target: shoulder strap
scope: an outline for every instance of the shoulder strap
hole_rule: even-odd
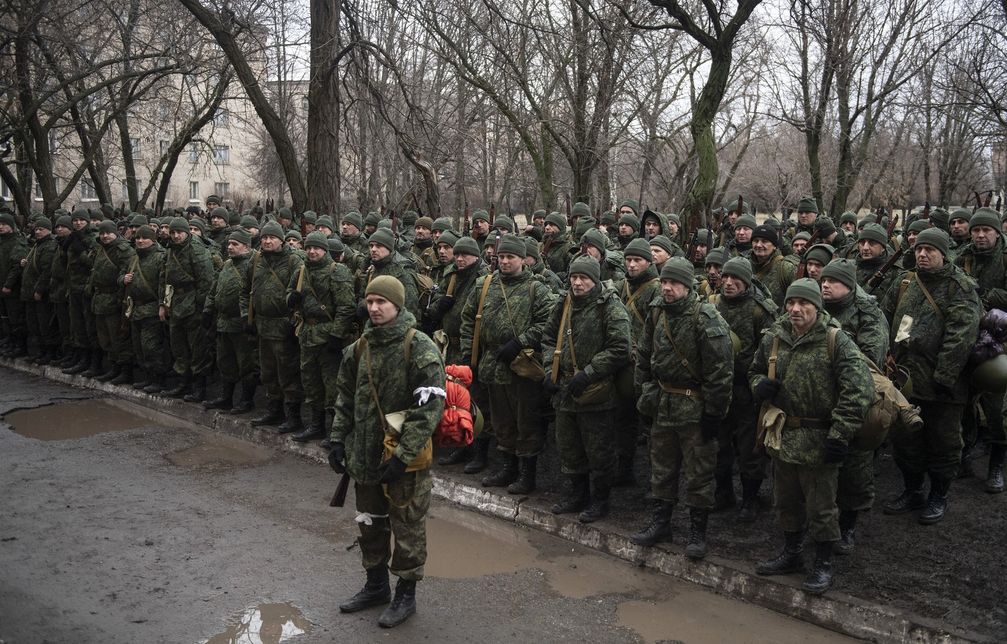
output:
[[[827,349],[830,362],[834,361],[835,354],[836,340],[837,335],[840,329],[834,328],[829,328],[827,332]]]
[[[562,350],[564,339],[567,334],[567,327],[569,320],[572,300],[570,295],[568,294],[564,302],[557,338],[557,342],[553,357],[552,368],[552,379],[553,383],[557,383],[561,359]],[[574,365],[575,372],[576,370],[576,360],[573,352],[572,337],[571,339],[571,355]]]
[[[444,294],[448,297],[453,297],[455,292],[457,277],[456,273],[452,272],[449,278],[449,280]]]
[[[662,310],[663,323],[665,334],[673,350],[678,357],[682,365],[697,382],[702,382],[702,380],[683,353],[679,349],[671,333],[667,314]],[[694,318],[698,318],[700,305],[697,305],[694,310]]]
[[[776,367],[778,359],[779,343],[780,345],[779,335],[774,336],[770,354],[768,359],[767,376],[770,379],[776,379]]]
[[[659,281],[659,278],[655,277],[642,284],[629,295],[626,301],[626,306],[637,318],[640,323],[644,323],[644,317],[639,311],[636,305],[637,300],[644,290],[657,281]],[[625,288],[627,294],[628,292],[628,278],[625,283]]]
[[[478,364],[478,355],[481,326],[482,314],[485,302],[492,278],[492,274],[485,276],[480,294],[475,317],[470,364],[475,369]]]
[[[921,280],[915,279],[915,281],[923,294],[939,318],[943,321],[944,315],[930,292]],[[900,285],[898,299],[896,302],[896,308],[907,290],[910,284],[917,276],[915,272],[908,272]]]

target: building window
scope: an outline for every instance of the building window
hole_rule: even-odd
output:
[[[214,163],[218,165],[224,165],[229,164],[229,146],[215,145],[213,150],[214,158]]]
[[[214,193],[222,199],[229,199],[229,182],[216,182],[214,185]]]
[[[201,201],[200,196],[199,185],[199,181],[189,181],[189,199],[192,201]]]
[[[198,160],[199,154],[199,148],[197,143],[190,143],[188,147],[188,158],[190,162],[194,163]]]
[[[44,200],[43,199],[42,191],[40,183],[36,181],[33,187],[33,195],[35,200],[38,201]]]
[[[131,149],[133,158],[140,158],[140,138],[131,138],[130,141]]]
[[[80,185],[81,197],[82,201],[93,201],[97,200],[95,189],[91,180],[87,179],[82,179]]]
[[[213,120],[215,125],[221,126],[225,126],[229,125],[229,111],[225,108],[219,108],[216,112]]]

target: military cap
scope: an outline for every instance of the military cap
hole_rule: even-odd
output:
[[[134,227],[138,227],[143,225],[147,225],[149,222],[148,218],[144,215],[140,214],[135,214],[129,221],[129,226]]]
[[[55,224],[57,228],[61,226],[68,229],[72,229],[72,221],[69,215],[61,215],[57,219]]]
[[[753,279],[753,270],[750,262],[747,258],[741,257],[736,257],[728,260],[723,264],[722,275],[727,276],[732,276],[741,280],[750,287]]]
[[[738,203],[736,199],[731,201],[727,202],[722,206],[722,210],[725,214],[729,214],[732,212],[738,212]],[[747,203],[743,203],[741,213],[740,211],[739,216],[743,214],[747,214],[750,212],[749,207]]]
[[[543,209],[537,209],[532,213],[531,220],[533,220],[536,218],[540,218],[544,219],[548,213]]]
[[[742,227],[747,227],[753,230],[758,226],[755,217],[747,213],[739,216],[735,223],[735,228]]]
[[[480,257],[480,250],[476,241],[471,237],[467,236],[463,236],[456,241],[453,247],[454,252],[456,255],[463,254],[471,255],[476,257]]]
[[[829,244],[819,243],[812,246],[805,251],[804,256],[805,261],[814,261],[824,266],[828,264],[832,260],[835,253],[835,248]]]
[[[197,217],[195,217],[189,221],[189,226],[198,228],[201,232],[204,236],[206,232],[206,227],[204,221]]]
[[[710,229],[702,228],[696,231],[696,240],[697,245],[710,246],[715,241],[716,237]]]
[[[268,223],[264,224],[260,230],[260,237],[273,236],[283,240],[284,238],[284,232],[280,224],[274,221],[269,221]]]
[[[623,225],[624,224],[629,226],[635,231],[639,231],[641,225],[640,220],[636,215],[632,214],[625,214],[620,216],[619,225]]]
[[[339,237],[326,237],[329,253],[337,255],[345,251],[345,247],[342,241]]]
[[[206,198],[205,202],[207,205],[211,203],[215,203],[220,204],[222,203],[222,199],[218,195],[212,194]]]
[[[775,230],[778,234],[782,230],[783,226],[781,221],[775,217],[769,215],[764,221],[764,225],[770,227]]]
[[[541,259],[541,255],[538,241],[534,238],[529,236],[524,236],[523,238],[526,248],[526,256],[533,257],[536,261]]]
[[[311,224],[316,224],[318,215],[313,211],[309,210],[301,214],[301,221]]]
[[[299,231],[295,229],[290,229],[292,230],[287,231],[284,237],[285,240],[293,238],[299,241],[304,241],[304,239]],[[325,237],[324,233],[318,233]]]
[[[496,228],[502,228],[511,233],[516,233],[516,225],[513,219],[506,215],[497,215],[492,225]]]
[[[73,220],[90,220],[90,214],[86,209],[82,208],[78,208],[73,211],[71,218]]]
[[[694,283],[694,271],[692,263],[683,257],[672,257],[666,262],[662,268],[660,276],[660,280],[672,280],[686,285],[691,289]]]
[[[103,220],[98,227],[98,233],[114,233],[118,231],[114,222],[110,220]]]
[[[433,230],[433,221],[431,217],[424,216],[417,219],[414,225],[414,228],[422,227]]]
[[[759,239],[763,239],[772,243],[776,246],[779,246],[779,236],[777,230],[770,225],[764,224],[755,227],[752,234],[752,240]]]
[[[855,290],[857,286],[857,277],[856,262],[844,258],[835,259],[822,268],[821,278],[829,278],[837,280],[845,285],[851,290]]]
[[[635,238],[628,243],[623,252],[624,257],[634,256],[641,257],[650,262],[654,261],[649,242],[640,238]]]
[[[473,222],[480,220],[488,222],[490,221],[489,215],[487,211],[482,209],[478,209],[472,213],[471,218]]]
[[[666,214],[666,219],[669,224],[673,223],[681,227],[681,220],[678,214],[672,213]]]
[[[246,246],[251,246],[252,239],[250,233],[246,230],[242,228],[239,228],[231,232],[228,237],[228,241],[235,241]]]
[[[156,232],[151,226],[147,225],[141,225],[137,230],[134,236],[138,239],[145,239],[149,240],[156,241]]]
[[[326,251],[329,251],[329,246],[327,238],[322,232],[314,231],[307,235],[304,241],[305,248],[312,247],[320,248]]]
[[[376,243],[386,248],[391,251],[395,251],[395,239],[393,234],[390,229],[384,228],[378,228],[368,239],[368,243]]]
[[[857,224],[857,215],[852,211],[847,211],[841,214],[840,220],[840,224],[849,223]]]
[[[797,212],[804,212],[819,213],[819,210],[816,199],[812,196],[805,196],[800,199],[796,208]]]
[[[729,260],[729,256],[725,248],[721,247],[715,247],[717,248],[710,249],[707,254],[704,261],[704,266],[708,266],[712,264],[722,266]]]
[[[335,227],[331,218],[327,215],[322,215],[316,219],[316,228],[323,226],[334,231]],[[358,230],[362,229],[362,225],[359,219],[359,213],[351,213],[344,217],[343,221],[357,226]],[[352,215],[356,215],[356,218],[353,218]]]
[[[586,217],[593,217],[590,208],[586,203],[578,201],[579,202],[574,203],[571,209],[571,218]]]
[[[576,220],[573,238],[576,239],[581,239],[585,233],[595,228],[593,219],[587,218],[580,218]]]
[[[663,249],[670,255],[674,255],[674,246],[670,239],[664,235],[657,235],[650,239],[649,242],[651,246],[657,246]]]
[[[907,233],[912,232],[919,233],[931,227],[930,221],[923,219],[917,219],[908,225],[906,231]],[[968,220],[968,217],[965,217],[966,221]]]
[[[431,228],[432,231],[436,231],[445,232],[453,230],[453,225],[451,219],[447,217],[440,217],[433,221]]]
[[[381,218],[380,214],[372,211],[368,213],[364,219],[364,226],[371,225],[377,226]]]
[[[616,212],[611,210],[603,212],[600,219],[600,223],[604,225],[616,225],[618,222],[618,216]]]
[[[570,265],[568,271],[568,275],[579,274],[586,275],[596,283],[600,282],[600,266],[597,260],[591,256],[583,255],[573,260]]]
[[[594,228],[585,231],[580,240],[581,245],[588,244],[600,250],[603,256],[604,256],[606,249],[606,237],[602,232]]]
[[[811,241],[811,234],[806,231],[801,231],[795,235],[793,239],[795,241],[800,240]]]
[[[884,246],[889,243],[887,232],[881,225],[873,223],[865,225],[858,235],[858,241],[864,239],[870,240],[878,243]]]
[[[820,232],[820,237],[826,237],[837,231],[835,225],[829,217],[821,216],[814,223],[814,229]]]
[[[453,249],[455,243],[458,241],[459,237],[451,230],[447,230],[440,235],[436,241],[436,245],[445,244]]]
[[[634,213],[638,215],[640,211],[638,202],[633,199],[624,199],[620,204],[618,209],[620,210],[625,207],[630,208]]]
[[[985,207],[978,209],[969,220],[969,231],[978,226],[988,226],[996,230],[998,233],[1001,232],[1001,221],[998,213],[991,208]]]
[[[240,222],[240,226],[246,229],[254,228],[259,229],[260,227],[259,221],[254,217],[250,215],[246,215],[241,218]]]
[[[37,215],[31,219],[36,228],[43,228],[51,231],[53,227],[51,221],[48,217],[41,215]]]
[[[214,218],[219,218],[226,222],[230,219],[229,212],[225,208],[221,207],[217,207],[210,211],[208,216],[208,220],[212,220]]]
[[[175,217],[170,220],[169,226],[169,231],[182,231],[188,233],[190,233],[189,224],[184,218],[180,217]]]
[[[558,228],[560,234],[565,234],[567,227],[567,223],[565,218],[557,212],[553,212],[548,215],[544,221],[548,224],[552,224]]]
[[[945,209],[937,207],[930,212],[929,218],[931,223],[936,226],[943,227],[947,227],[950,221],[950,215]]]
[[[786,292],[785,301],[794,298],[800,298],[812,303],[817,309],[821,310],[823,306],[823,302],[819,285],[816,281],[810,278],[800,278],[791,283]]]
[[[293,221],[293,213],[289,207],[281,207],[278,211],[276,216],[277,220],[284,219]]]
[[[417,212],[412,210],[406,210],[402,215],[401,219],[403,224],[408,227],[413,227],[418,219],[419,216]]]
[[[229,226],[239,226],[241,223],[241,216],[238,212],[234,211],[228,211],[228,215],[226,220]]]
[[[858,229],[862,230],[867,224],[877,223],[877,217],[873,213],[867,215],[859,221],[857,225]]]
[[[949,222],[953,221],[957,219],[962,219],[968,222],[971,218],[972,214],[969,210],[963,208],[959,208],[952,211],[950,215]]]
[[[374,294],[382,297],[392,303],[401,310],[404,306],[405,302],[405,292],[403,284],[395,277],[388,275],[379,275],[371,280],[367,286],[365,292],[365,296]]]
[[[527,252],[525,244],[518,236],[510,234],[505,234],[502,237],[497,248],[497,254],[509,253],[523,258],[527,256]]]
[[[377,228],[382,229],[392,230],[392,218],[384,218],[378,221]]]

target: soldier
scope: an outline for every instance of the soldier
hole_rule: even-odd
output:
[[[831,586],[833,545],[840,537],[836,499],[839,464],[848,456],[848,448],[873,398],[873,381],[860,352],[852,341],[822,309],[823,303],[818,283],[804,277],[791,284],[786,293],[786,318],[780,318],[762,339],[748,374],[756,403],[770,401],[786,413],[785,426],[774,444],[767,433],[767,448],[774,463],[774,493],[779,523],[785,535],[785,547],[777,557],[757,564],[756,571],[761,575],[787,574],[803,570],[802,549],[805,528],[817,546],[813,568],[803,583],[804,591],[821,595]]]
[[[46,292],[49,301],[53,307],[61,341],[63,358],[55,365],[65,370],[78,363],[86,355],[75,343],[70,320],[68,278],[68,252],[72,225],[70,215],[63,214],[57,218],[55,228],[56,248],[52,261],[49,287]]]
[[[98,227],[98,245],[95,250],[91,275],[86,288],[91,294],[91,305],[95,320],[99,345],[108,358],[109,366],[105,372],[95,377],[99,380],[115,384],[132,383],[133,375],[132,370],[133,358],[128,323],[124,317],[122,308],[123,294],[123,284],[120,280],[120,274],[125,273],[136,253],[129,243],[117,234],[114,222],[105,219]]]
[[[878,366],[883,366],[889,347],[889,330],[887,320],[879,307],[873,299],[857,287],[855,262],[845,259],[837,259],[826,266],[821,273],[821,286],[824,308],[852,339],[863,354]],[[851,554],[855,546],[855,526],[859,514],[870,510],[873,506],[875,495],[874,489],[873,450],[859,450],[851,448],[839,471],[837,482],[840,538],[833,549],[838,554]]]
[[[62,371],[67,374],[79,374],[93,377],[100,373],[102,357],[98,342],[94,318],[90,304],[90,294],[86,292],[86,286],[90,276],[93,259],[92,251],[97,243],[89,226],[89,213],[84,209],[76,209],[71,217],[72,232],[67,243],[67,270],[69,294],[69,310],[75,345],[80,349],[81,358],[76,364]]]
[[[845,211],[840,218],[840,227],[845,233],[848,239],[852,240],[855,239],[857,231],[857,214],[851,211]]]
[[[685,256],[680,247],[669,239],[667,236],[659,235],[649,241],[655,269],[659,273],[666,261],[672,257],[677,256]]]
[[[363,221],[364,227],[363,225],[362,235],[366,238],[373,234],[378,227],[378,223],[382,220],[380,214],[372,211],[367,214]],[[329,235],[331,235],[330,231]]]
[[[403,284],[406,295],[406,307],[417,319],[420,306],[419,295],[415,273],[409,266],[401,254],[395,250],[396,242],[392,232],[386,228],[379,228],[372,234],[368,240],[370,263],[365,275],[365,283],[361,285],[361,289],[374,278],[380,275],[388,275],[400,280]]]
[[[516,236],[506,235],[499,243],[499,271],[478,280],[469,294],[462,313],[461,348],[463,360],[474,367],[479,382],[487,388],[491,416],[499,450],[503,456],[503,466],[482,480],[484,487],[508,486],[508,493],[527,494],[535,489],[537,458],[545,443],[538,419],[541,391],[541,373],[536,380],[516,373],[511,365],[525,349],[533,349],[524,364],[533,361],[541,345],[541,338],[556,299],[549,288],[535,279],[522,263],[526,252],[524,242]]]
[[[606,236],[595,228],[591,228],[582,235],[580,243],[581,256],[590,256],[599,262],[601,273],[601,280],[610,284],[623,278],[625,274],[625,267],[623,263],[623,256],[621,252],[614,250],[610,251],[606,249]]]
[[[621,214],[618,224],[616,242],[618,249],[624,249],[633,240],[639,238],[640,225],[640,221],[636,214],[633,213]]]
[[[251,249],[251,235],[239,227],[230,234],[226,244],[228,259],[224,264],[211,291],[208,295],[202,313],[202,326],[209,331],[215,331],[216,355],[217,367],[221,377],[221,395],[204,403],[204,408],[228,410],[233,414],[245,413],[253,409],[256,384],[257,348],[254,338],[246,331],[241,305],[241,294],[246,290],[250,264],[258,252]],[[238,403],[234,405],[234,395],[236,384],[241,382],[241,396]]]
[[[758,510],[758,495],[766,474],[767,459],[760,446],[756,445],[757,427],[757,409],[749,387],[747,376],[755,352],[764,333],[775,321],[778,312],[775,304],[767,299],[758,288],[753,288],[753,275],[750,262],[739,256],[724,263],[720,292],[710,296],[709,301],[727,322],[739,346],[734,354],[734,373],[730,408],[720,428],[715,478],[714,510],[720,510],[734,507],[736,503],[733,485],[734,463],[738,466],[742,490],[742,503],[737,520],[743,523],[755,522]]]
[[[303,392],[299,371],[299,350],[286,300],[286,287],[300,269],[302,261],[291,249],[282,243],[283,230],[274,222],[269,222],[261,228],[260,251],[248,264],[249,274],[240,298],[241,317],[245,320],[246,332],[254,332],[257,336],[260,377],[267,394],[267,410],[265,415],[252,421],[251,426],[279,425],[277,429],[279,433],[299,432],[303,428],[300,413]]]
[[[761,225],[756,227],[751,236],[752,244],[750,259],[755,277],[766,287],[772,296],[774,302],[778,307],[782,306],[786,290],[795,277],[796,266],[793,262],[785,259],[784,254],[779,250],[780,238],[775,229],[767,225]],[[742,228],[739,224],[736,234],[736,241],[743,237]]]
[[[566,274],[571,258],[570,250],[572,245],[566,237],[567,224],[564,218],[558,213],[552,213],[546,217],[544,227],[544,239],[541,249],[542,258],[547,267],[562,279]]]
[[[479,246],[482,251],[490,236],[490,218],[488,213],[484,210],[477,210],[472,214],[471,221],[471,236]]]
[[[445,373],[439,352],[430,337],[413,329],[417,321],[405,307],[405,294],[401,282],[390,276],[378,276],[368,284],[365,297],[369,318],[360,340],[344,352],[337,379],[337,397],[331,435],[330,467],[338,473],[348,473],[355,483],[356,510],[368,520],[358,522],[360,533],[359,543],[367,581],[363,589],[339,607],[341,612],[350,613],[390,602],[388,569],[399,578],[391,605],[381,614],[378,625],[391,629],[415,613],[415,584],[422,579],[426,555],[426,518],[433,484],[428,469],[429,461],[417,463],[443,413]],[[405,416],[397,434],[394,449],[388,454],[387,422],[385,415],[398,410]]]
[[[797,216],[797,225],[793,235],[802,232],[806,232],[810,235],[814,234],[815,223],[819,215],[819,210],[816,199],[811,196],[806,196],[801,198],[796,208]]]
[[[971,241],[960,248],[954,263],[977,282],[977,291],[984,312],[993,309],[1007,310],[1007,249],[1000,228],[999,214],[991,208],[979,208],[969,221],[969,233]],[[986,486],[986,490],[991,493],[1000,493],[1004,490],[1003,475],[1004,456],[1007,449],[1007,435],[1001,422],[1003,395],[986,392],[970,392],[970,397],[975,403],[967,406],[963,424],[963,466],[971,473],[971,461],[968,457],[979,440],[978,418],[973,410],[979,406],[988,422],[987,426],[990,455]]]
[[[524,260],[524,264],[532,273],[535,277],[547,285],[553,292],[558,294],[564,289],[564,285],[562,281],[554,272],[547,268],[541,258],[539,243],[533,237],[527,236],[523,238],[526,248],[527,255]]]
[[[211,364],[208,337],[201,325],[201,314],[215,278],[210,250],[202,243],[194,240],[186,221],[180,217],[174,217],[169,224],[171,243],[167,253],[159,287],[159,319],[168,324],[169,340],[174,361],[173,369],[180,381],[162,394],[168,397],[183,397],[188,402],[201,402],[205,396],[206,376]]]
[[[304,250],[303,241],[303,237],[299,231],[292,229],[287,231],[284,237],[284,243],[294,251],[297,252]],[[304,258],[302,255],[302,261]]]
[[[231,231],[228,226],[229,214],[225,208],[217,207],[209,211],[208,221],[210,225],[209,238],[221,249],[226,253],[226,243]]]
[[[159,317],[159,290],[167,254],[156,241],[156,232],[149,226],[145,225],[138,228],[134,238],[135,253],[128,264],[121,270],[119,281],[124,285],[134,362],[143,370],[143,377],[134,379],[133,387],[151,394],[158,393],[163,389],[168,366],[165,349],[164,326]]]
[[[746,213],[738,217],[735,224],[733,237],[728,245],[728,251],[731,257],[749,254],[752,247],[752,236],[754,231],[758,226],[753,215]]]
[[[26,239],[16,229],[16,222],[11,214],[5,212],[0,215],[0,287],[0,311],[7,327],[2,329],[4,337],[11,340],[6,356],[16,358],[27,355],[27,332],[25,327],[24,310],[20,297],[21,260],[27,256],[28,246]]]
[[[702,559],[706,554],[706,531],[708,515],[714,504],[713,480],[718,447],[716,439],[726,411],[730,405],[733,374],[732,347],[727,324],[712,305],[700,302],[693,288],[694,276],[691,263],[683,258],[671,258],[662,269],[660,292],[649,304],[650,311],[638,349],[635,378],[641,393],[639,411],[655,419],[650,434],[651,484],[655,505],[649,525],[630,537],[635,544],[649,546],[671,538],[670,520],[678,497],[678,480],[684,469],[686,504],[690,509],[690,527],[686,555],[691,559]]]
[[[835,255],[835,248],[828,244],[820,243],[812,246],[805,251],[804,261],[805,269],[805,276],[820,282],[821,272],[825,266],[830,263]]]
[[[296,274],[292,275],[287,287],[287,305],[300,319],[297,335],[300,347],[300,371],[305,400],[310,412],[310,422],[304,430],[291,436],[294,441],[301,442],[322,438],[326,435],[325,418],[326,410],[333,410],[335,403],[335,383],[342,351],[352,338],[355,324],[355,306],[353,276],[344,265],[334,262],[329,255],[326,237],[320,232],[309,234],[306,244],[307,259]]]
[[[811,235],[805,231],[801,231],[793,237],[791,244],[792,255],[800,258],[804,253],[811,239]]]
[[[946,512],[948,491],[958,469],[963,444],[960,423],[968,392],[968,380],[963,374],[970,350],[975,341],[981,312],[981,306],[974,281],[955,265],[947,262],[950,240],[947,234],[935,227],[919,232],[914,250],[917,270],[906,274],[887,294],[882,307],[889,321],[892,335],[892,355],[898,365],[908,370],[912,385],[909,402],[920,407],[924,425],[922,430],[892,437],[894,458],[904,478],[905,491],[884,507],[885,514],[898,514],[923,509],[918,521],[925,525],[940,522]],[[931,478],[929,496],[925,497],[922,490],[925,474]]]
[[[701,299],[706,299],[719,292],[722,281],[722,271],[724,263],[729,260],[726,249],[719,247],[708,250],[704,260],[704,272],[703,277],[698,284],[697,291]]]
[[[949,228],[952,241],[956,247],[962,247],[970,241],[970,221],[972,214],[969,210],[960,208],[950,212]],[[998,230],[1001,227],[997,226]]]
[[[459,237],[452,231],[449,230],[439,234],[433,244],[432,248],[434,252],[434,264],[430,271],[430,278],[435,284],[439,284],[445,273],[453,264],[453,248]],[[424,320],[427,316],[427,311],[424,311]]]
[[[25,310],[26,326],[29,343],[38,347],[39,353],[33,362],[44,365],[58,359],[60,338],[53,308],[49,295],[53,259],[57,250],[57,242],[51,233],[52,222],[45,216],[36,216],[32,220],[35,243],[30,248],[27,255],[21,262],[20,299]]]
[[[556,439],[562,471],[568,478],[569,489],[551,511],[556,514],[580,512],[578,519],[583,523],[592,523],[609,514],[609,498],[617,460],[611,448],[615,441],[613,412],[617,409],[614,378],[629,362],[631,343],[628,313],[614,290],[601,284],[599,263],[593,257],[582,256],[570,264],[570,289],[563,303],[554,309],[543,336],[543,353],[546,357],[544,387],[551,392],[556,414]]]
[[[429,272],[438,266],[437,250],[434,246],[434,242],[432,234],[433,220],[429,217],[424,216],[417,219],[414,228],[412,250],[417,256],[423,267],[423,272]]]
[[[897,281],[899,274],[897,270],[890,270],[885,276],[884,280],[876,287],[870,288],[867,283],[887,261],[889,252],[887,231],[881,226],[877,224],[867,224],[860,233],[857,240],[858,255],[857,260],[857,282],[871,295],[875,295],[880,301]]]

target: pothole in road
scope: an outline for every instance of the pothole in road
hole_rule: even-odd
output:
[[[31,409],[24,409],[13,411],[4,415],[4,420],[14,432],[27,437],[47,441],[70,440],[88,437],[101,433],[130,430],[150,425],[150,421],[101,399],[92,399],[60,403]]]
[[[268,603],[249,608],[242,612],[226,630],[206,640],[204,644],[277,644],[311,631],[312,625],[297,607],[289,603]]]
[[[192,469],[217,469],[255,465],[265,462],[271,458],[272,452],[267,448],[251,444],[241,440],[218,436],[214,436],[199,444],[167,454],[165,458],[173,465]]]

